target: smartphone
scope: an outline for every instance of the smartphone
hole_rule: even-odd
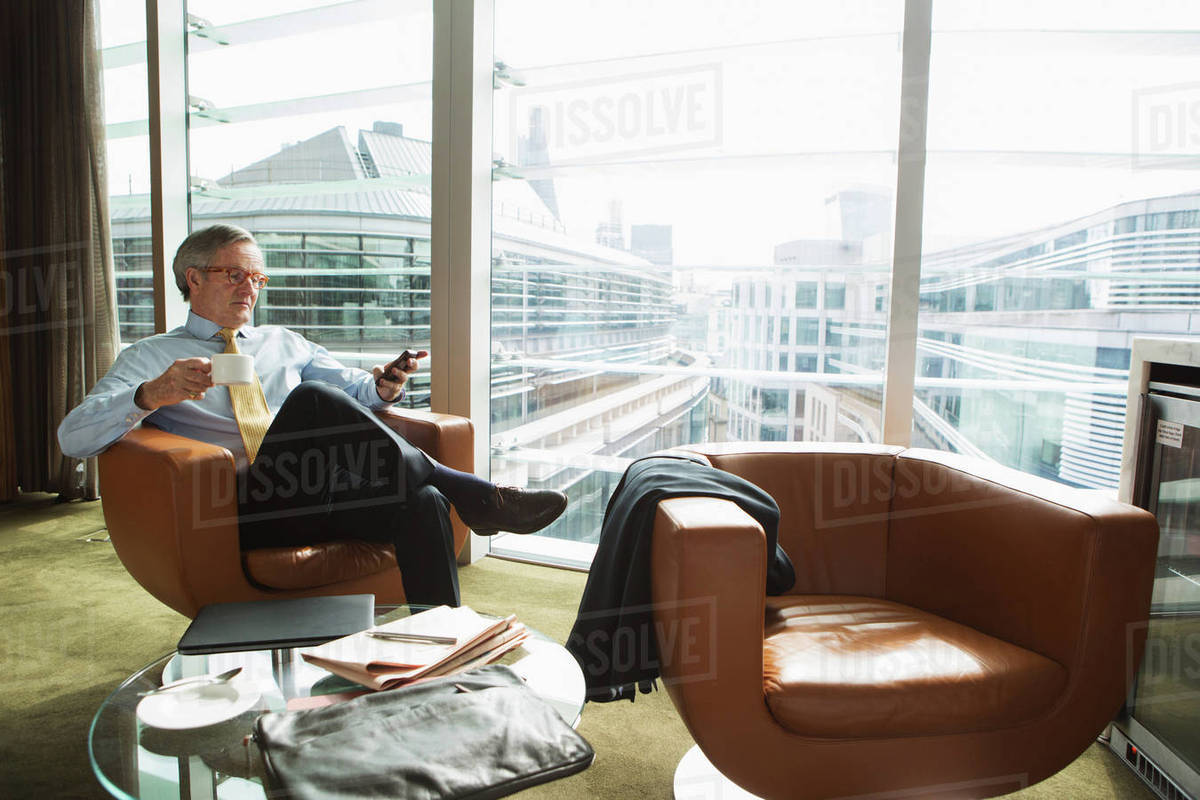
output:
[[[386,378],[390,380],[394,376],[392,372],[393,368],[403,371],[402,366],[407,363],[407,360],[417,358],[417,353],[407,349],[395,359],[384,367],[382,375],[376,381],[376,385]]]

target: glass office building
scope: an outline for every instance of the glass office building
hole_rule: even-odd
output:
[[[1062,224],[986,242],[926,254],[923,260],[917,390],[914,400],[914,444],[979,456],[1076,486],[1116,489],[1119,475],[1130,347],[1135,335],[1191,335],[1200,282],[1200,192],[1123,203]],[[777,269],[734,285],[729,359],[754,377],[730,385],[730,437],[745,440],[879,441],[879,380],[858,383],[852,376],[878,374],[883,366],[888,276],[871,267],[870,237],[787,242],[776,248]],[[887,230],[858,226],[874,235]]]

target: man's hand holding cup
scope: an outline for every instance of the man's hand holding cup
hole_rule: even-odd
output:
[[[145,410],[152,411],[163,406],[176,404],[188,400],[200,400],[204,398],[206,390],[214,385],[211,374],[212,368],[210,359],[201,356],[176,360],[158,377],[140,385],[136,391],[134,400],[136,405]]]

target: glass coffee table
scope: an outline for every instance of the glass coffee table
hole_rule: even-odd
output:
[[[256,745],[249,739],[255,719],[264,712],[285,710],[289,700],[363,689],[302,660],[298,648],[184,656],[174,652],[155,661],[128,678],[107,698],[96,713],[89,732],[89,756],[94,773],[103,787],[116,798],[173,798],[231,800],[264,798],[263,772]],[[585,688],[583,675],[575,659],[560,645],[532,629],[532,636],[521,647],[498,660],[512,668],[571,725],[577,725],[584,704]],[[237,667],[243,668],[217,702],[198,706],[194,716],[168,715],[160,727],[146,724],[147,708],[139,718],[140,693],[184,677],[219,673]],[[425,609],[415,606],[378,606],[375,621],[378,625]]]

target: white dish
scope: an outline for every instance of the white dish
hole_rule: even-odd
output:
[[[136,711],[138,718],[147,725],[158,729],[175,730],[201,728],[231,719],[253,708],[261,694],[254,686],[235,680],[222,684],[185,687],[145,697],[139,702]]]

